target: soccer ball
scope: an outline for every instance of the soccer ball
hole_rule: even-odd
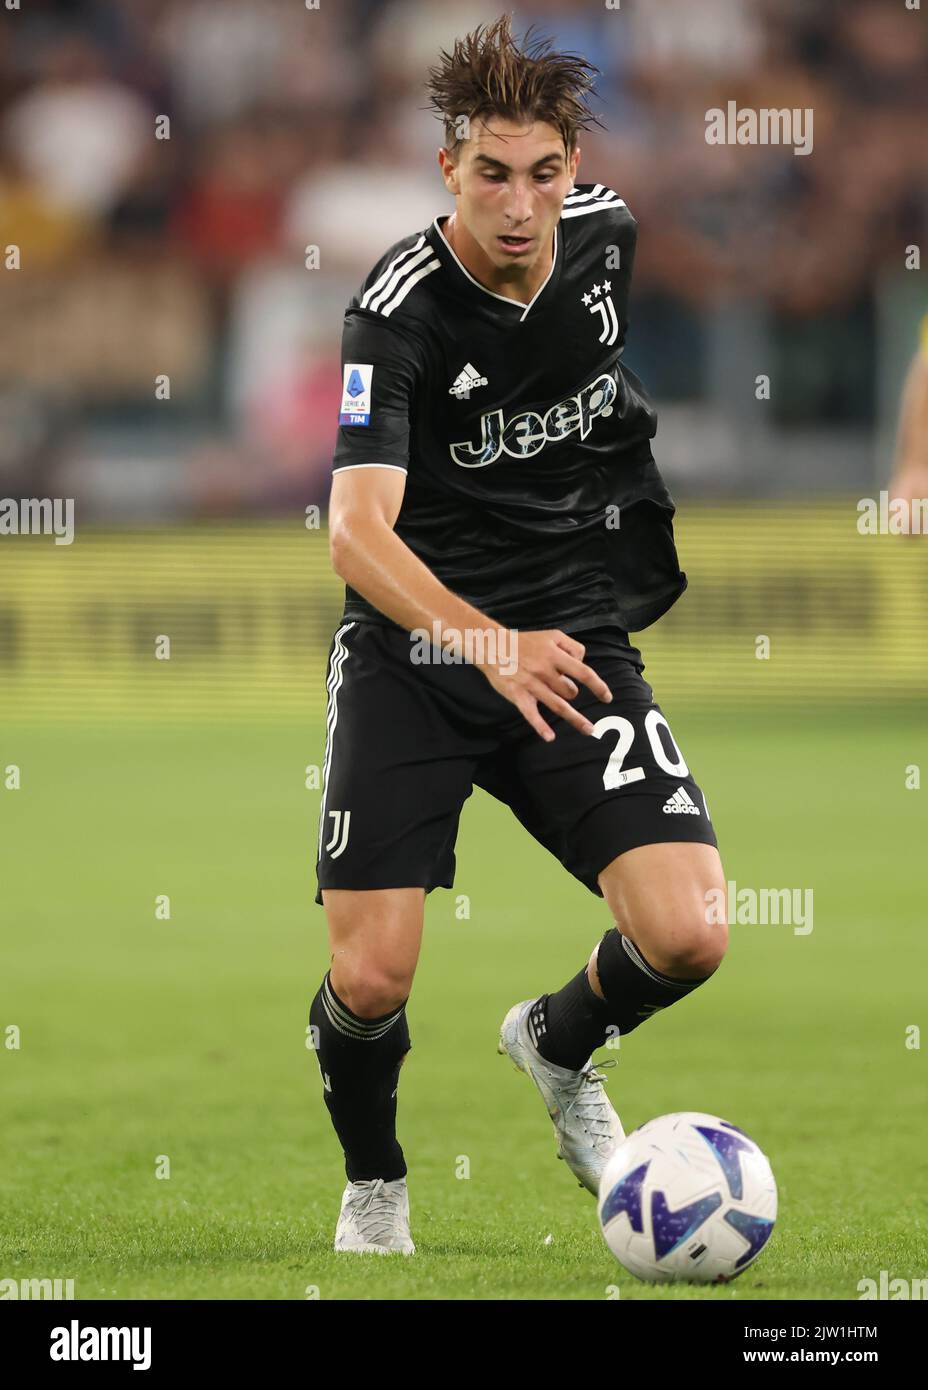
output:
[[[759,1147],[740,1129],[719,1117],[697,1112],[682,1112],[657,1117],[630,1133],[609,1157],[601,1178],[598,1211],[602,1233],[611,1251],[627,1270],[647,1282],[688,1281],[704,1283],[729,1282],[752,1263],[770,1238],[777,1212],[777,1188],[769,1161]]]

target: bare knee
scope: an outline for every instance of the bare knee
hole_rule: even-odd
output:
[[[361,1018],[379,1018],[395,1010],[409,997],[412,981],[408,975],[391,968],[388,964],[368,961],[355,961],[342,959],[334,961],[330,973],[333,990],[352,1013]]]
[[[673,978],[705,978],[718,968],[726,952],[728,943],[728,929],[726,924],[706,921],[705,914],[690,909],[634,917],[619,923],[620,930],[630,938],[647,961],[654,969]]]
[[[620,931],[630,939],[653,969],[676,979],[702,979],[713,973],[720,965],[728,946],[728,927],[709,906],[713,891],[725,882],[717,849],[701,844],[662,843],[633,849],[614,861],[600,877],[600,884]]]
[[[656,947],[657,960],[653,959],[655,947],[648,958],[657,970],[674,978],[705,978],[718,969],[726,952],[728,943],[728,929],[725,923],[709,924],[700,916],[691,916],[675,922],[669,930],[665,930],[664,938]]]
[[[423,923],[424,889],[360,890],[322,890],[329,925],[331,956],[330,980],[336,995],[352,1013],[361,1018],[378,1018],[397,1009],[409,996],[418,958]]]

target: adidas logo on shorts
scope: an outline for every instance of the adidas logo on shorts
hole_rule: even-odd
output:
[[[674,794],[664,803],[663,810],[664,814],[677,814],[700,815],[700,811],[684,788],[680,786]]]

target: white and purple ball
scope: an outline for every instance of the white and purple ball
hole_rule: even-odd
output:
[[[601,1228],[609,1249],[629,1272],[648,1282],[687,1281],[705,1283],[728,1282],[748,1268],[768,1242],[777,1215],[777,1189],[770,1163],[760,1148],[741,1129],[718,1117],[694,1111],[659,1116],[630,1133],[611,1155],[601,1177],[598,1211]]]

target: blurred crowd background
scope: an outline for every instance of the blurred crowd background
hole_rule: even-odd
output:
[[[340,390],[340,335],[344,304],[388,245],[452,208],[435,160],[442,126],[425,107],[425,74],[441,48],[502,10],[481,0],[320,0],[316,10],[297,0],[31,0],[0,18],[0,243],[5,250],[0,383],[0,496],[74,496],[82,517],[109,522],[272,515],[326,499]],[[893,0],[625,0],[614,10],[592,0],[537,0],[511,8],[519,33],[534,22],[562,48],[588,56],[603,71],[592,106],[605,128],[582,133],[579,181],[611,184],[639,219],[639,244],[626,360],[645,380],[660,408],[656,455],[676,494],[754,497],[872,491],[888,479],[899,390],[926,303],[921,272],[906,268],[906,247],[928,245],[928,64],[925,15]],[[814,152],[798,157],[790,147],[707,146],[705,112],[733,100],[741,107],[812,108]],[[770,401],[756,400],[755,377],[770,376]],[[309,246],[319,246],[319,268],[306,265]],[[9,247],[19,247],[20,269],[10,268]]]

